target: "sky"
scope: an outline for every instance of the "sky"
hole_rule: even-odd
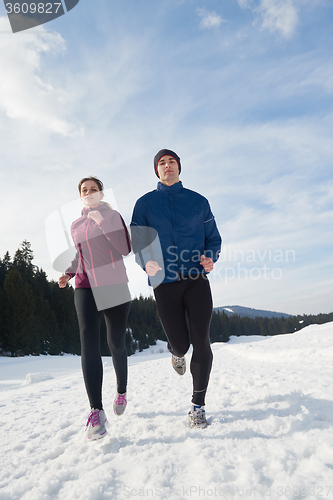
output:
[[[333,108],[332,104],[333,82],[333,6],[330,0],[110,0],[81,0],[73,10],[49,23],[20,33],[12,33],[3,2],[0,6],[0,174],[4,205],[1,217],[0,259],[8,250],[12,257],[24,239],[31,243],[36,265],[44,270],[50,279],[57,279],[61,274],[53,269],[45,223],[62,207],[71,205],[78,198],[77,183],[83,176],[95,175],[102,180],[117,208],[129,225],[135,201],[145,193],[156,188],[157,179],[153,170],[153,157],[159,149],[168,148],[177,152],[182,162],[181,180],[185,186],[208,198],[223,240],[223,252],[210,277],[215,306],[236,305],[296,314],[318,314],[332,311],[333,281],[332,229],[333,225]],[[130,256],[126,261],[133,296],[151,294],[146,277]],[[77,218],[81,212],[77,201]]]

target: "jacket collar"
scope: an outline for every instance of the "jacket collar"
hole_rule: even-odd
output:
[[[178,194],[182,191],[183,187],[182,182],[180,181],[170,186],[168,186],[159,182],[158,181],[157,188],[158,191],[170,194]]]

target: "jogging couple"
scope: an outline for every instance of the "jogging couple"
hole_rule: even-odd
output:
[[[205,413],[205,399],[213,358],[209,338],[209,327],[212,311],[212,297],[207,274],[212,271],[221,249],[221,238],[207,199],[195,192],[184,188],[179,178],[181,171],[181,161],[176,153],[168,149],[161,149],[154,158],[154,171],[159,179],[157,189],[142,196],[135,204],[131,224],[132,243],[137,262],[147,274],[149,282],[153,289],[158,311],[168,342],[173,367],[179,375],[184,375],[186,368],[185,356],[191,343],[193,348],[190,366],[193,382],[192,404],[189,413],[190,427],[205,427],[207,423]],[[111,353],[117,381],[117,393],[112,406],[116,415],[122,415],[126,408],[127,372],[127,356],[125,344],[125,334],[130,305],[130,297],[126,272],[122,257],[130,253],[131,248],[129,235],[121,215],[103,201],[103,186],[100,180],[94,177],[86,177],[79,182],[79,193],[84,206],[80,217],[71,225],[71,233],[77,252],[72,264],[59,279],[59,287],[65,287],[70,279],[75,276],[75,289],[74,300],[80,329],[82,370],[91,410],[86,427],[88,440],[98,439],[106,435],[106,418],[102,403],[102,385],[103,371],[99,340],[101,315],[104,314],[107,330],[107,340]]]

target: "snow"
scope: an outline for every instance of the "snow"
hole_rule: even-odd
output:
[[[129,358],[128,406],[124,415],[118,418],[112,412],[115,384],[111,358],[104,358],[104,406],[109,420],[108,435],[99,441],[88,442],[83,431],[89,411],[80,368],[80,358],[76,356],[9,358],[0,358],[1,455],[0,470],[0,500],[91,500],[152,498],[157,499],[217,498],[224,499],[333,499],[333,387],[332,380],[333,322],[323,325],[312,325],[293,334],[270,337],[232,337],[228,344],[213,343],[214,362],[206,404],[209,426],[205,429],[189,429],[187,421],[191,391],[191,377],[188,371],[182,378],[172,370],[169,354],[163,342]]]
[[[49,380],[55,378],[49,373],[38,372],[36,373],[28,373],[24,382],[23,385],[27,385],[40,382],[41,381]]]

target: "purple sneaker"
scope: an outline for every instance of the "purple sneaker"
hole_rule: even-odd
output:
[[[126,393],[122,394],[117,393],[117,394],[114,401],[113,406],[114,413],[119,416],[123,414],[126,408],[127,402],[126,397]]]
[[[107,431],[105,426],[107,422],[107,419],[104,410],[92,409],[89,415],[88,420],[86,425],[87,437],[90,440],[94,440],[102,438],[106,435]]]

